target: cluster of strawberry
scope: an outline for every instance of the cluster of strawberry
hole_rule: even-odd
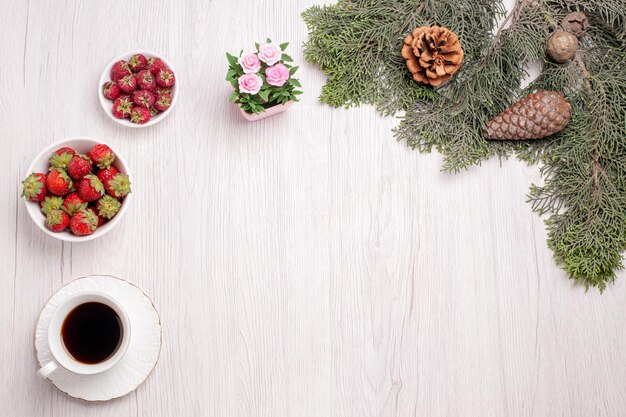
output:
[[[44,215],[46,228],[54,232],[61,232],[69,228],[74,235],[81,236],[90,235],[99,227],[114,217],[120,210],[123,198],[130,192],[130,181],[128,176],[122,173],[113,165],[115,154],[107,145],[97,144],[86,154],[81,154],[68,147],[64,147],[55,151],[49,160],[50,166],[48,174],[40,173],[32,173],[23,182],[23,197],[39,204]]]
[[[175,83],[175,73],[166,66],[160,58],[156,57],[147,58],[142,54],[134,54],[129,61],[121,60],[114,64],[110,73],[111,80],[106,82],[102,88],[104,97],[113,101],[112,114],[119,119],[130,118],[131,122],[143,125],[160,112],[169,109],[172,100],[171,89]]]

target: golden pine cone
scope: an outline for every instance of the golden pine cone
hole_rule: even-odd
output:
[[[449,29],[438,26],[425,26],[414,29],[412,33],[406,37],[401,53],[406,62],[408,69],[413,75],[413,80],[437,87],[452,77],[459,69],[463,60],[464,52],[456,34]]]
[[[487,124],[486,138],[496,140],[516,140],[539,139],[558,133],[569,123],[571,116],[571,106],[560,93],[553,91],[540,91],[529,95],[516,102]]]

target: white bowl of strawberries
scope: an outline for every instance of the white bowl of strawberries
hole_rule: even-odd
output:
[[[26,201],[26,206],[29,214],[37,226],[50,236],[64,241],[79,242],[95,239],[105,234],[118,224],[127,209],[131,195],[129,173],[127,166],[123,159],[107,145],[93,138],[76,137],[63,140],[52,145],[42,151],[31,164],[24,180],[22,196]]]
[[[178,87],[175,73],[170,63],[163,57],[148,51],[137,51],[124,54],[111,61],[104,70],[100,78],[98,95],[102,108],[111,119],[122,125],[135,128],[150,126],[159,122],[169,115],[176,104]]]

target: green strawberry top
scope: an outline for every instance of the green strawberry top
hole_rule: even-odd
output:
[[[50,165],[50,170],[57,168],[67,170],[70,162],[74,154],[65,151],[58,155],[55,151],[52,155],[49,160]]]
[[[113,218],[119,211],[121,207],[121,204],[119,200],[109,195],[105,195],[98,201],[96,206],[98,214],[102,217],[109,219]]]
[[[47,215],[51,213],[52,211],[61,209],[63,204],[63,198],[56,196],[47,196],[41,204],[41,210],[43,214]]]
[[[22,196],[29,200],[37,199],[37,201],[41,201],[40,193],[42,194],[45,184],[45,176],[39,177],[38,178],[38,174],[32,173],[22,182],[23,188]]]
[[[118,172],[109,182],[109,186],[111,194],[116,197],[120,198],[125,196],[131,192],[131,183],[129,179],[128,175],[123,174]]]
[[[105,191],[103,183],[100,180],[96,175],[92,174],[88,174],[82,179],[86,179],[88,180],[90,185],[94,190],[102,195],[103,195]]]
[[[56,209],[57,210],[53,210],[46,214],[46,219],[45,221],[47,226],[53,226],[61,224],[63,220],[64,213],[62,210]]]
[[[88,227],[92,232],[96,230],[98,223],[98,217],[94,212],[94,211],[90,209],[86,209],[77,214],[77,216],[80,216],[80,222]]]

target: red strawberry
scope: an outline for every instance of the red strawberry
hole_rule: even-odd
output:
[[[104,144],[97,144],[90,150],[88,155],[91,159],[100,169],[109,168],[115,159],[115,155],[111,148]]]
[[[73,183],[71,179],[64,170],[57,168],[52,168],[47,177],[46,183],[49,193],[59,196],[64,196],[69,193],[72,187],[73,187]]]
[[[133,103],[129,100],[122,97],[130,97],[128,96],[122,96],[115,100],[113,104],[112,113],[115,117],[120,119],[129,118],[133,107]]]
[[[133,94],[133,102],[138,106],[142,106],[148,108],[154,104],[156,99],[154,94],[149,91],[142,90],[140,91],[135,91]]]
[[[159,112],[159,111],[156,107],[152,106],[150,106],[149,109],[151,117],[151,118],[156,116]]]
[[[113,218],[119,211],[121,207],[121,204],[119,200],[109,195],[106,195],[100,198],[96,204],[96,208],[95,212],[100,216],[109,219]]]
[[[108,194],[114,197],[121,198],[128,194],[131,190],[130,188],[131,184],[128,176],[119,172],[117,168],[113,166],[109,168],[98,171],[97,176],[102,182]]]
[[[117,198],[121,198],[125,196],[131,192],[131,183],[129,179],[128,175],[124,174],[118,172],[112,177],[105,182],[105,188],[108,194],[112,196]]]
[[[89,204],[89,209],[90,209],[95,213],[98,218],[98,222],[97,226],[98,228],[109,221],[107,218],[100,215],[97,210],[97,205],[96,207],[97,202],[95,203],[93,202]]]
[[[73,155],[77,152],[70,147],[63,147],[61,148],[60,148],[53,153],[56,153],[58,155],[62,155],[63,153],[67,153]]]
[[[162,69],[167,68],[161,59],[157,57],[152,57],[147,59],[147,68],[152,74],[157,75],[161,68]]]
[[[156,94],[166,94],[171,95],[171,89],[166,87],[157,87],[156,90]]]
[[[67,172],[72,180],[76,181],[81,179],[92,171],[93,167],[92,160],[87,155],[81,154],[75,154],[70,161]]]
[[[118,85],[114,82],[110,81],[107,81],[103,86],[103,93],[104,97],[110,100],[114,100],[118,98],[120,94],[120,89]]]
[[[99,215],[97,215],[98,219],[98,222],[97,226],[98,228],[102,226],[104,224],[108,222],[108,219]]]
[[[101,180],[107,191],[108,193],[108,189],[107,187],[108,181],[112,179],[115,175],[119,174],[119,170],[114,166],[113,165],[108,168],[99,170],[97,173],[97,177]]]
[[[155,88],[156,84],[153,74],[149,70],[144,70],[139,72],[136,76],[137,84],[139,89],[151,91]]]
[[[136,73],[140,71],[145,69],[147,65],[147,58],[142,54],[134,54],[128,62],[128,64],[132,72]]]
[[[98,178],[98,177],[92,174],[88,174],[80,180],[78,184],[77,191],[80,197],[84,200],[88,202],[96,201],[97,200],[104,195],[105,191],[104,187],[102,183]]]
[[[110,77],[113,82],[117,82],[120,79],[131,74],[131,70],[128,64],[125,60],[120,60],[113,65],[110,73]]]
[[[63,147],[53,152],[49,160],[49,162],[53,168],[60,168],[66,170],[72,157],[76,152],[71,148],[67,147]]]
[[[48,229],[56,233],[64,231],[68,226],[70,222],[70,218],[68,214],[61,210],[57,209],[52,211],[46,215],[45,224]]]
[[[138,107],[140,106],[133,108],[132,112],[131,113],[131,122],[139,124],[143,124],[147,123],[150,119],[151,117],[149,109],[148,109],[144,107]]]
[[[63,198],[55,196],[47,196],[40,204],[41,209],[42,213],[46,215],[55,210],[61,209],[63,205]]]
[[[166,93],[162,93],[157,95],[155,103],[155,106],[158,110],[163,111],[167,110],[170,107],[171,103],[171,97],[170,95]]]
[[[174,73],[170,69],[164,68],[163,68],[158,73],[156,77],[156,82],[158,86],[165,87],[172,87],[175,83],[175,77]]]
[[[71,218],[69,226],[73,234],[79,236],[84,236],[92,234],[96,230],[98,226],[98,218],[96,214],[90,209],[86,209],[78,213]]]
[[[73,216],[79,212],[87,208],[87,203],[79,196],[77,192],[74,192],[65,197],[61,209],[63,210],[71,216]]]
[[[127,93],[131,93],[137,89],[137,81],[134,75],[128,75],[116,81],[118,86],[123,92]]]
[[[47,176],[42,173],[32,173],[22,182],[23,188],[22,196],[30,201],[35,202],[43,202],[47,194]]]

